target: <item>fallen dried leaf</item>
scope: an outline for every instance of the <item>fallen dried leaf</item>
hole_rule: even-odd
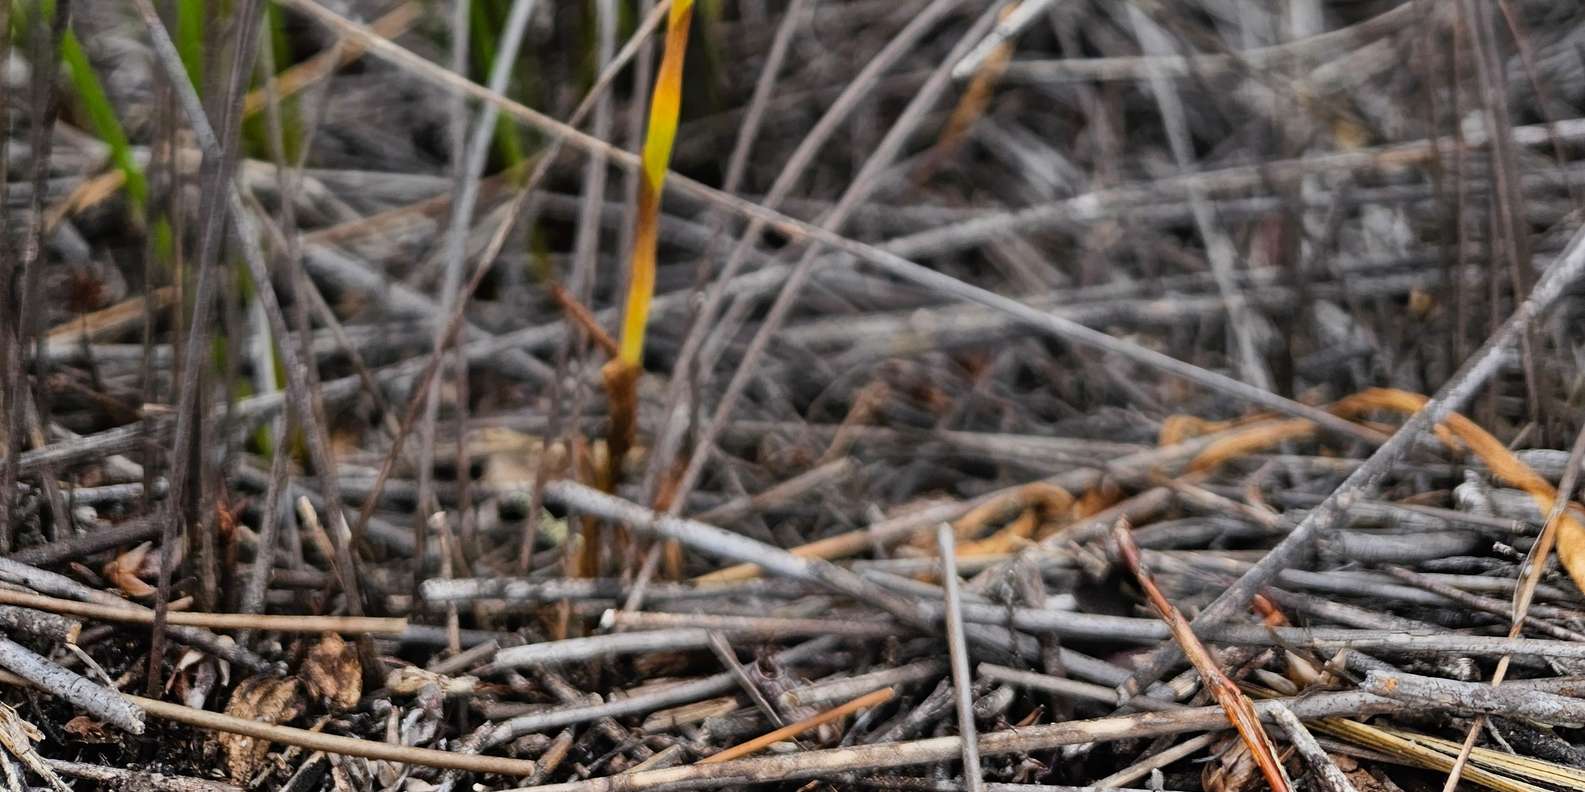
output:
[[[174,672],[167,680],[165,686],[166,693],[170,692],[179,681],[183,680],[187,671],[205,659],[208,656],[198,651],[189,649],[179,658],[174,668]]]
[[[1206,792],[1252,792],[1262,781],[1261,770],[1246,744],[1235,736],[1230,735],[1219,742],[1212,750],[1215,760],[1204,765],[1201,782]]]
[[[118,742],[103,723],[85,715],[78,715],[67,722],[63,728],[66,733],[83,742],[97,744],[108,744]]]
[[[118,555],[103,566],[102,571],[105,577],[123,592],[132,597],[141,598],[153,596],[157,590],[139,578],[139,573],[146,568],[152,543],[144,542],[131,549]],[[157,552],[154,559],[158,559]]]
[[[1329,753],[1328,755],[1359,792],[1401,792],[1403,791],[1389,780],[1385,782],[1373,775],[1363,767],[1351,756],[1339,753]]]
[[[450,677],[420,668],[408,666],[392,670],[387,676],[386,687],[396,694],[415,695],[423,686],[432,684],[436,686],[447,696],[472,695],[478,688],[478,678],[471,676]]]
[[[238,684],[224,713],[231,716],[271,724],[286,723],[301,714],[303,707],[299,679],[290,677],[286,678],[251,677]],[[233,782],[244,783],[250,781],[269,752],[269,741],[232,733],[222,733],[215,738],[226,756],[226,770]]]
[[[362,694],[362,668],[355,649],[337,634],[327,633],[309,652],[301,671],[301,675],[310,695],[320,699],[333,711],[342,711],[355,707]]]

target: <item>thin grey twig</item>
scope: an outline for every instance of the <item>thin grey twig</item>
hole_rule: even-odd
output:
[[[492,739],[495,745],[523,735],[606,718],[646,712],[673,705],[691,702],[729,692],[737,685],[731,672],[722,672],[711,676],[601,703],[576,705],[513,718],[502,722]],[[774,662],[790,665],[818,656],[823,652],[829,651],[834,642],[822,637],[776,653],[772,658]]]
[[[943,580],[946,630],[952,679],[955,692],[965,787],[972,792],[982,792],[984,783],[983,774],[981,769],[973,707],[972,681],[967,646],[964,636],[959,588],[960,584],[956,567],[956,545],[952,525],[942,522],[937,528],[937,544],[941,557],[941,575]]]
[[[752,377],[772,337],[778,332],[819,261],[820,246],[811,244],[804,252],[781,288],[728,382],[698,440],[697,447],[677,485],[679,500],[696,486],[707,462],[713,458],[713,446]],[[930,108],[950,84],[950,65],[995,21],[996,11],[992,9],[981,14],[943,62],[933,70],[930,77],[887,131],[886,135],[869,155],[835,206],[820,219],[819,228],[835,233],[844,227],[852,210],[876,189],[879,176],[893,161]],[[933,13],[944,13],[957,3],[932,2],[925,12],[914,18],[904,32],[922,35]],[[740,242],[740,246],[756,237],[763,223],[756,221]],[[888,51],[907,40],[902,33],[888,43]],[[788,179],[789,189],[794,180]]]
[[[1203,191],[1196,186],[1190,189],[1189,198],[1196,229],[1204,246],[1221,297],[1227,308],[1227,321],[1238,346],[1238,361],[1244,380],[1267,391],[1272,387],[1271,376],[1261,358],[1254,316],[1245,297],[1235,284],[1234,248],[1230,239],[1217,225]],[[1192,149],[1183,104],[1175,86],[1160,71],[1152,70],[1149,74],[1149,82],[1165,126],[1170,147],[1179,171],[1192,172]],[[1127,5],[1128,16],[1147,56],[1161,56],[1171,49],[1170,38],[1137,6]]]
[[[171,579],[178,554],[173,551],[185,528],[190,530],[187,497],[190,471],[202,461],[193,458],[207,452],[193,441],[203,422],[201,376],[208,351],[218,256],[226,213],[237,208],[225,201],[212,200],[203,203],[197,264],[198,272],[182,365],[183,381],[179,388],[166,515],[167,522],[161,545],[172,550],[162,555],[147,678],[149,694],[158,694]],[[204,155],[200,180],[202,189],[211,196],[228,192],[225,187],[232,184],[231,157],[240,110],[240,85],[252,71],[252,58],[257,49],[256,25],[263,8],[258,0],[244,3],[233,10],[240,24],[237,41],[237,54],[231,65],[220,134],[213,128],[165,26],[150,0],[135,0],[162,71],[174,92]]]
[[[774,575],[815,582],[886,611],[911,626],[933,633],[939,633],[941,616],[938,608],[933,609],[921,602],[885,589],[852,572],[820,559],[801,558],[789,552],[711,525],[664,515],[576,482],[562,480],[546,484],[545,499],[584,513],[620,522],[639,532],[676,540],[686,546],[724,559],[756,564]],[[993,651],[1011,653],[1019,651],[1016,640],[1003,629],[971,624],[964,629],[969,638]]]
[[[1019,301],[964,282],[882,248],[856,240],[744,199],[722,193],[682,174],[667,173],[666,187],[768,225],[771,229],[802,239],[816,242],[855,257],[887,273],[948,296],[1003,311],[1056,338],[1112,354],[1254,405],[1314,421],[1326,431],[1375,444],[1382,440],[1376,432],[1312,406],[1305,405],[1167,355],[1045,313]],[[501,106],[508,115],[586,152],[602,152],[614,164],[633,172],[642,166],[638,157],[478,85],[440,67],[338,15],[313,0],[278,0],[281,4],[301,12],[368,46],[371,54],[391,62],[427,80]]]
[[[845,87],[842,93],[802,140],[782,168],[764,200],[773,209],[797,186],[816,154],[861,102],[887,68],[908,53],[938,21],[959,5],[959,0],[932,0],[877,52]],[[789,274],[769,312],[740,361],[696,443],[696,447],[676,485],[668,513],[679,514],[683,503],[697,484],[707,461],[713,458],[714,444],[770,338],[781,324],[813,266],[816,249],[811,246]],[[705,298],[704,310],[693,324],[676,368],[686,374],[696,365],[694,357],[704,346],[707,330],[724,335],[731,329],[719,327],[715,315],[729,283],[768,224],[755,217],[745,229]],[[907,132],[912,130],[922,112],[945,86],[944,78],[932,89],[926,87],[888,132],[886,139],[870,157],[845,196],[850,200],[866,193],[875,173],[890,161]],[[644,586],[653,572],[659,549],[654,548],[647,559],[625,609],[634,611],[641,606]],[[662,426],[662,448],[670,452],[674,434],[681,426]],[[671,461],[659,453],[651,463],[652,479]],[[829,212],[827,224],[838,228],[845,218],[845,208]],[[686,376],[672,388],[671,402],[682,404]],[[681,418],[681,411],[673,409],[669,414]]]
[[[1129,767],[1097,780],[1090,786],[1096,789],[1114,790],[1127,784],[1133,783],[1174,762],[1185,758],[1216,743],[1223,736],[1219,733],[1211,732],[1184,740],[1175,745],[1136,762]]]
[[[1353,784],[1329,756],[1299,719],[1286,706],[1278,705],[1269,709],[1269,714],[1276,723],[1288,736],[1290,742],[1311,767],[1329,792],[1358,792]]]
[[[734,677],[745,694],[767,721],[777,728],[781,728],[787,725],[779,712],[765,697],[763,692],[749,675],[737,658],[734,650],[725,635],[718,631],[711,631],[708,636],[709,646],[721,662]]]
[[[977,668],[981,678],[1070,697],[1091,700],[1118,706],[1122,702],[1115,689],[1105,686],[982,662]],[[1161,710],[1182,708],[1177,703],[1141,696],[1129,701],[1144,710]]]
[[[781,756],[740,759],[712,765],[694,765],[536,787],[536,792],[629,792],[674,788],[713,788],[746,785],[769,779],[800,780],[853,771],[873,772],[877,770],[950,760],[961,755],[962,741],[957,735],[919,740],[813,751]],[[1154,713],[1144,713],[1029,727],[979,735],[979,749],[984,756],[1035,752],[1068,745],[1226,728],[1227,722],[1222,708],[1213,706]],[[1301,718],[1314,719],[1341,715],[1356,716],[1390,711],[1399,705],[1392,700],[1362,692],[1321,693],[1298,699],[1275,699],[1253,703],[1264,716],[1273,706],[1285,705]]]
[[[459,299],[463,279],[467,239],[479,193],[480,181],[497,127],[499,108],[491,103],[482,107],[466,139],[466,147],[454,152],[462,155],[456,165],[458,182],[444,243],[444,266],[439,307],[434,326],[435,350],[443,351],[447,343],[448,317],[462,310],[466,302]],[[416,552],[420,562],[414,585],[424,577],[422,566],[428,530],[425,516],[433,507],[429,497],[433,472],[434,434],[440,396],[440,378],[430,378],[425,395],[425,408],[418,431],[420,439],[419,461],[420,501],[413,523]],[[504,93],[512,74],[528,23],[537,4],[536,0],[513,0],[486,84],[492,93]],[[459,9],[453,24],[460,27],[453,35],[454,61],[454,65],[467,63],[468,12]],[[466,105],[459,94],[453,112],[460,116]]]
[[[44,594],[146,612],[150,609],[108,593],[84,585],[63,575],[36,568],[8,558],[0,558],[0,581],[29,588]],[[216,657],[255,671],[275,670],[276,666],[227,638],[222,638],[205,629],[182,626],[172,626],[169,631],[177,640],[200,649]]]
[[[1547,308],[1585,271],[1585,226],[1576,231],[1566,250],[1552,262],[1532,290],[1497,331],[1438,389],[1437,393],[1301,521],[1283,540],[1193,619],[1195,629],[1220,622],[1243,610],[1255,594],[1308,551],[1313,540],[1338,524],[1355,501],[1369,497],[1394,464],[1426,431],[1463,405],[1497,371],[1503,355]],[[1134,690],[1157,679],[1182,655],[1170,641],[1152,653],[1140,666],[1134,677]]]

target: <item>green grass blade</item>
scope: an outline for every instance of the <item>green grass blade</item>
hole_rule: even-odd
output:
[[[469,26],[471,59],[480,79],[487,75],[495,58],[496,50],[494,34],[504,24],[507,11],[505,3],[486,0],[475,0],[470,7],[471,20]],[[494,141],[497,154],[506,168],[517,166],[525,160],[526,155],[517,124],[502,114],[497,120]]]
[[[201,93],[204,82],[204,33],[206,13],[205,0],[178,0],[177,19],[174,42],[193,86]]]
[[[127,193],[135,216],[141,218],[147,199],[147,181],[141,168],[134,158],[129,140],[94,70],[74,33],[68,29],[61,44],[61,56],[66,65],[71,82],[95,132],[101,140],[111,148],[111,160],[124,176]]]

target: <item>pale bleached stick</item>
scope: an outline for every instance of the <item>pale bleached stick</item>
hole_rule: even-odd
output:
[[[144,712],[138,705],[117,691],[99,685],[36,654],[27,648],[0,637],[0,666],[35,686],[48,692],[79,708],[96,718],[132,734],[142,734],[144,730]]]
[[[964,637],[959,580],[955,562],[956,554],[954,531],[950,524],[943,522],[937,527],[937,542],[941,560],[941,573],[944,591],[945,618],[950,664],[962,749],[961,753],[965,788],[971,792],[982,792],[984,787],[973,708],[973,680],[970,670],[967,644]]]
[[[1335,764],[1300,720],[1286,706],[1278,705],[1269,709],[1269,714],[1276,723],[1288,736],[1291,744],[1315,771],[1325,787],[1331,792],[1358,792],[1340,768]]]

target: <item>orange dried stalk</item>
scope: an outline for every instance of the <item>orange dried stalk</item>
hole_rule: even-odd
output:
[[[1527,466],[1500,441],[1468,418],[1458,413],[1451,413],[1433,430],[1443,443],[1454,448],[1461,444],[1483,461],[1498,479],[1529,494],[1542,515],[1548,515],[1557,496],[1555,488],[1543,477]],[[1577,504],[1571,504],[1554,524],[1546,526],[1537,543],[1536,564],[1542,566],[1555,541],[1559,559],[1575,583],[1585,590],[1585,511]],[[1195,469],[1205,469],[1237,456],[1255,452],[1283,441],[1309,436],[1316,430],[1311,422],[1300,420],[1279,421],[1280,428],[1261,424],[1206,448],[1190,465]],[[1334,403],[1329,410],[1343,416],[1355,416],[1370,410],[1388,410],[1404,414],[1416,413],[1428,400],[1427,396],[1398,389],[1375,388],[1365,390]]]
[[[1261,723],[1252,703],[1222,670],[1209,651],[1195,635],[1187,619],[1167,600],[1143,566],[1139,550],[1133,540],[1127,520],[1119,520],[1113,531],[1120,559],[1141,586],[1152,608],[1168,626],[1174,638],[1201,677],[1207,689],[1222,708],[1274,792],[1290,792],[1292,785],[1278,756],[1275,745]]]
[[[1023,489],[1002,497],[999,497],[973,508],[953,522],[954,538],[959,541],[971,539],[984,531],[988,525],[1001,519],[1010,514],[1015,514],[1025,506]],[[924,536],[915,537],[914,543],[923,548],[928,541]]]
[[[1202,471],[1211,469],[1227,461],[1288,441],[1307,437],[1315,433],[1315,424],[1302,418],[1259,422],[1227,437],[1212,442],[1191,461],[1189,467],[1190,471]]]
[[[1271,419],[1274,414],[1262,412],[1247,416],[1225,420],[1210,420],[1187,414],[1178,414],[1169,416],[1162,421],[1158,436],[1158,445],[1163,446],[1175,445],[1202,436]]]
[[[843,704],[781,728],[699,760],[696,764],[715,764],[742,757],[762,749],[776,742],[791,738],[829,722],[835,721],[866,708],[884,703],[893,698],[895,690],[891,687],[887,687],[850,700]]]
[[[1043,482],[1034,482],[1017,488],[998,492],[959,517],[953,523],[955,535],[975,535],[977,527],[1023,508],[1030,502],[1049,504],[1070,501],[1073,497],[1060,487]],[[859,529],[838,534],[788,549],[788,553],[798,557],[830,560],[857,554],[873,548],[873,536],[868,529]],[[758,566],[745,563],[732,566],[692,578],[696,585],[715,585],[751,579],[762,573]]]
[[[1014,50],[1013,40],[1009,39],[1000,44],[980,65],[948,119],[939,139],[926,154],[922,164],[914,174],[913,179],[916,184],[923,184],[963,145],[971,128],[984,115],[996,84],[1002,76],[1011,60]],[[1019,3],[1009,3],[999,12],[999,20],[1005,20],[1018,7]]]
[[[1285,419],[1281,420],[1264,420],[1250,424],[1244,430],[1213,442],[1200,452],[1190,464],[1190,469],[1197,471],[1208,470],[1226,461],[1291,440],[1303,439],[1312,436],[1317,429],[1313,423],[1304,419]],[[1375,391],[1384,389],[1370,389],[1344,398],[1332,404],[1327,410],[1341,417],[1354,417],[1370,410],[1382,408],[1379,396]],[[1452,444],[1452,436],[1444,426],[1433,428],[1438,437],[1446,443]]]
[[[615,361],[619,353],[619,345],[599,323],[592,312],[559,284],[552,284],[550,288],[551,296],[573,324],[583,329],[590,339]],[[613,436],[625,437],[632,443],[635,433],[633,417],[636,413],[636,390],[633,383],[612,383],[610,377],[631,374],[636,378],[637,370],[607,365],[602,371],[613,399],[613,421],[623,421],[621,428],[613,427]],[[599,554],[603,545],[601,537],[603,530],[597,521],[584,521],[584,530],[587,534],[579,544],[580,552],[570,556],[575,562],[572,572],[577,576],[594,577],[599,574]],[[613,490],[623,461],[614,457],[607,460],[606,464],[596,466],[595,477],[585,479],[597,482],[604,489]],[[633,404],[618,404],[617,397],[635,399]],[[617,535],[625,539],[623,531],[619,527]]]
[[[1032,539],[1035,530],[1042,522],[1068,515],[1077,502],[1065,488],[1046,482],[1034,482],[1006,495],[976,507],[953,522],[954,537],[959,543],[955,554],[960,557],[1008,552],[1021,544],[1020,539]],[[933,555],[939,552],[932,539],[922,535],[911,540],[912,545],[927,554]],[[992,525],[1009,517],[1013,519],[989,537],[974,541]]]
[[[551,284],[550,292],[553,299],[573,323],[583,329],[594,343],[609,357],[617,358],[619,347],[617,342],[599,323],[592,312],[559,284]]]
[[[361,57],[366,47],[356,40],[345,40],[313,57],[295,65],[270,78],[273,86],[256,88],[243,98],[243,115],[248,116],[263,110],[269,101],[271,92],[278,101],[284,101],[341,67]],[[368,25],[370,31],[385,39],[395,39],[412,27],[421,17],[424,10],[418,2],[404,2]]]
[[[886,401],[891,390],[885,382],[875,381],[865,386],[857,395],[851,408],[838,426],[828,447],[815,462],[816,466],[832,461],[846,453],[851,444],[856,429],[869,420]]]
[[[1264,595],[1258,593],[1252,598],[1251,607],[1261,618],[1263,625],[1274,627],[1285,626],[1289,623],[1286,617],[1279,608]]]
[[[1557,493],[1551,483],[1524,463],[1496,438],[1466,417],[1457,413],[1449,413],[1443,425],[1485,463],[1496,477],[1530,495],[1542,516],[1549,514],[1557,498]],[[1561,563],[1577,585],[1585,590],[1585,525],[1580,522],[1585,513],[1578,504],[1570,503],[1557,521],[1546,526],[1537,542],[1533,569],[1539,570],[1544,565],[1554,543]],[[1363,393],[1375,406],[1407,413],[1417,411],[1428,399],[1422,395],[1395,389],[1373,389]]]
[[[1119,503],[1123,498],[1123,491],[1111,480],[1104,480],[1086,492],[1072,508],[1072,517],[1076,519],[1084,519],[1095,515]]]
[[[662,477],[653,508],[658,512],[665,512],[670,509],[675,500],[683,471],[686,467],[686,459],[677,458],[668,473]],[[682,578],[684,558],[682,544],[674,539],[662,540],[662,555],[663,571],[666,578],[676,580]],[[631,540],[623,535],[623,542]]]
[[[990,536],[983,539],[957,545],[955,555],[960,558],[984,555],[992,555],[1011,552],[1027,544],[1031,539],[1038,522],[1036,510],[1026,509],[1023,513]]]

